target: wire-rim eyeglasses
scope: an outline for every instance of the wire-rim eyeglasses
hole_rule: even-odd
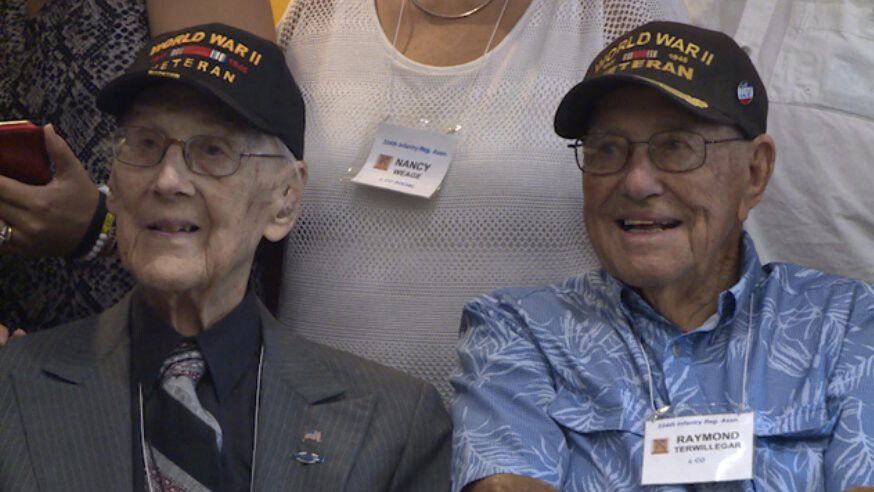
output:
[[[624,136],[607,133],[595,133],[584,136],[567,146],[573,149],[578,168],[586,174],[597,175],[608,175],[620,172],[624,169],[633,151],[633,146],[639,144],[647,144],[647,155],[654,166],[659,170],[670,173],[681,173],[693,171],[703,166],[707,160],[707,145],[746,140],[746,137],[741,136],[718,139],[708,139],[697,132],[684,130],[676,130],[655,133],[646,141],[634,141]]]
[[[170,145],[177,144],[182,147],[184,161],[188,169],[195,174],[217,177],[232,176],[239,168],[243,157],[281,158],[287,160],[287,156],[279,154],[253,153],[238,152],[230,141],[224,137],[205,135],[194,136],[185,140],[171,138],[159,130],[140,126],[123,126],[115,131],[112,138],[112,146],[114,158],[125,164],[136,167],[153,167],[163,160]]]

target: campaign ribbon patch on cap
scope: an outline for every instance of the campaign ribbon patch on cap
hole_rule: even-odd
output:
[[[622,57],[622,61],[628,61],[640,59],[658,59],[658,50],[636,50],[631,52],[625,53]]]
[[[737,97],[739,102],[744,105],[749,105],[753,101],[754,95],[754,88],[752,84],[748,81],[742,81],[737,88]]]

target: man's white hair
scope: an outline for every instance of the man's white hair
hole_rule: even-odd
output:
[[[292,163],[300,160],[294,154],[279,136],[268,134],[257,130],[250,133],[249,140],[249,145],[252,150],[258,153],[275,153],[281,155],[287,160]]]

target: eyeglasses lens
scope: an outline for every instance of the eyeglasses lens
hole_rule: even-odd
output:
[[[115,156],[119,160],[131,165],[144,167],[153,165],[160,160],[164,151],[166,137],[159,132],[151,129],[139,127],[126,127],[119,131],[114,141]]]
[[[649,141],[649,150],[650,158],[659,169],[672,172],[681,172],[697,168],[703,163],[705,148],[704,138],[696,133],[678,131],[655,134]]]
[[[615,172],[619,170],[623,167],[628,154],[629,140],[623,137],[615,135],[592,135],[585,138],[582,147],[577,150],[582,150],[581,161],[585,170],[592,173],[599,174],[605,174]]]
[[[199,136],[189,140],[187,144],[188,158],[193,171],[198,173],[216,176],[222,176],[231,174],[236,170],[237,164],[235,157],[235,153],[228,142],[220,137],[204,136]]]

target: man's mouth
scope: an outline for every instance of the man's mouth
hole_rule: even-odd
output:
[[[199,226],[193,224],[187,223],[161,222],[158,223],[150,224],[146,227],[150,230],[166,233],[191,233],[199,230]]]
[[[669,229],[672,229],[680,225],[682,222],[678,220],[643,220],[621,219],[616,221],[617,225],[623,230],[627,232],[658,232]]]

